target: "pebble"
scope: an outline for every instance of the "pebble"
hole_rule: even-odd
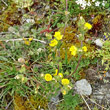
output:
[[[86,95],[91,95],[92,93],[92,87],[91,86],[86,79],[82,79],[78,81],[75,83],[75,89],[79,94]]]

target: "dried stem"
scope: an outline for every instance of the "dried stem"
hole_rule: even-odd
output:
[[[13,101],[13,98],[6,107],[5,110],[7,110],[9,106],[10,106]]]
[[[100,107],[104,109],[108,109],[98,104],[93,100],[89,98],[89,97],[85,95],[90,101],[94,103]]]
[[[17,39],[13,39],[5,40],[0,40],[5,42],[14,41],[12,42],[17,41],[23,41],[23,39],[21,38]],[[46,44],[46,42],[41,40],[36,39],[32,39],[35,41],[42,42],[40,43]],[[27,37],[27,39],[28,39],[28,38]]]
[[[1,0],[7,7],[8,5],[4,0]]]
[[[68,0],[66,0],[66,11],[68,11]]]
[[[82,98],[87,106],[89,110],[91,110],[87,102],[83,96],[84,95],[80,94]]]

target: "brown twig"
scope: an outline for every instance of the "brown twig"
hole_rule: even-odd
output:
[[[68,11],[68,0],[66,0],[66,11]],[[67,26],[67,21],[65,23],[64,32],[64,36],[65,34],[65,30]],[[67,20],[67,15],[66,14],[66,18]]]
[[[68,0],[66,0],[66,12],[68,9]]]
[[[77,66],[76,67],[73,73],[68,76],[67,77],[67,78],[71,78],[72,76],[77,70],[79,66],[82,56],[83,55],[80,55]]]

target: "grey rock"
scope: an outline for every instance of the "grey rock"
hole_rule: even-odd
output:
[[[108,72],[104,73],[106,74],[106,77],[110,78],[110,73]]]
[[[92,87],[91,86],[86,79],[81,79],[83,80],[80,80],[75,83],[75,89],[79,94],[86,95],[91,95],[92,91]]]

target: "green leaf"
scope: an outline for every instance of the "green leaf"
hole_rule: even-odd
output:
[[[106,3],[105,6],[105,8],[109,8],[109,3]]]
[[[0,61],[8,61],[8,59],[2,56],[0,56]]]

